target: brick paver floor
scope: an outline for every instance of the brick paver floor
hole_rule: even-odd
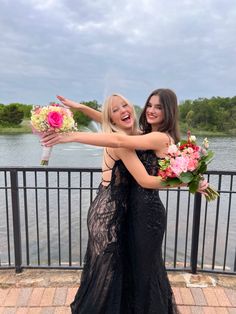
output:
[[[9,314],[14,313],[21,314],[42,314],[71,313],[69,305],[73,299],[78,287],[78,273],[58,271],[58,272],[49,271],[38,273],[36,277],[34,273],[25,271],[19,275],[0,271],[0,314]],[[219,277],[215,278],[210,276],[202,275],[197,277],[189,274],[170,274],[170,279],[178,308],[181,314],[199,314],[203,313],[210,314],[223,314],[227,313],[232,314],[236,314],[236,277],[232,276]]]

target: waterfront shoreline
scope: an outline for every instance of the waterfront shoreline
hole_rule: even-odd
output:
[[[32,133],[32,127],[31,129],[30,119],[25,119],[21,124],[21,125],[14,127],[6,127],[0,126],[0,135],[8,135],[23,134],[27,134]],[[191,129],[191,133],[197,136],[202,137],[236,137],[236,134],[229,134],[221,132],[216,132],[201,130]],[[182,129],[181,131],[181,135],[183,138],[186,137],[186,133],[188,132]]]

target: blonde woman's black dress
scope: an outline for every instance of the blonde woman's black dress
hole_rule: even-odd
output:
[[[126,225],[127,203],[127,198],[129,193],[130,179],[130,174],[119,159],[113,167],[111,181],[107,187],[100,184],[97,195],[89,209],[87,221],[88,225],[88,242],[85,260],[84,268],[82,273],[81,284],[71,305],[71,311],[75,314],[122,314],[126,312],[127,304],[125,300],[126,296],[124,284],[124,269],[126,254],[126,248],[125,243],[127,243]]]

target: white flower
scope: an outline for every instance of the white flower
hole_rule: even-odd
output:
[[[168,152],[170,155],[174,155],[178,152],[178,148],[175,144],[171,144],[168,148]]]
[[[203,145],[207,150],[209,147],[209,142],[207,138],[206,137],[203,141]]]
[[[196,136],[192,135],[189,137],[190,142],[196,142]]]

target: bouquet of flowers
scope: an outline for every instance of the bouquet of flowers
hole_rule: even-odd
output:
[[[34,107],[31,112],[31,122],[33,133],[37,134],[41,137],[44,132],[51,132],[49,131],[58,132],[67,132],[76,131],[77,127],[75,122],[73,118],[73,113],[67,108],[63,107],[56,103],[51,104],[43,107],[39,106]],[[43,146],[43,150],[40,164],[43,165],[48,165],[48,164],[52,149],[52,147],[47,147]]]
[[[183,183],[187,184],[191,193],[194,193],[198,191],[199,187],[203,181],[203,179],[206,184],[206,180],[203,177],[203,173],[205,173],[207,169],[207,165],[212,161],[214,155],[213,151],[209,150],[209,143],[206,137],[204,140],[202,146],[197,145],[195,136],[191,136],[189,131],[187,140],[181,140],[177,145],[173,144],[169,146],[167,156],[163,159],[159,160],[159,167],[158,175],[162,177],[163,181],[163,186],[172,186]],[[219,195],[215,189],[208,184],[207,183],[207,188],[201,191],[205,196],[207,201],[215,200]]]

